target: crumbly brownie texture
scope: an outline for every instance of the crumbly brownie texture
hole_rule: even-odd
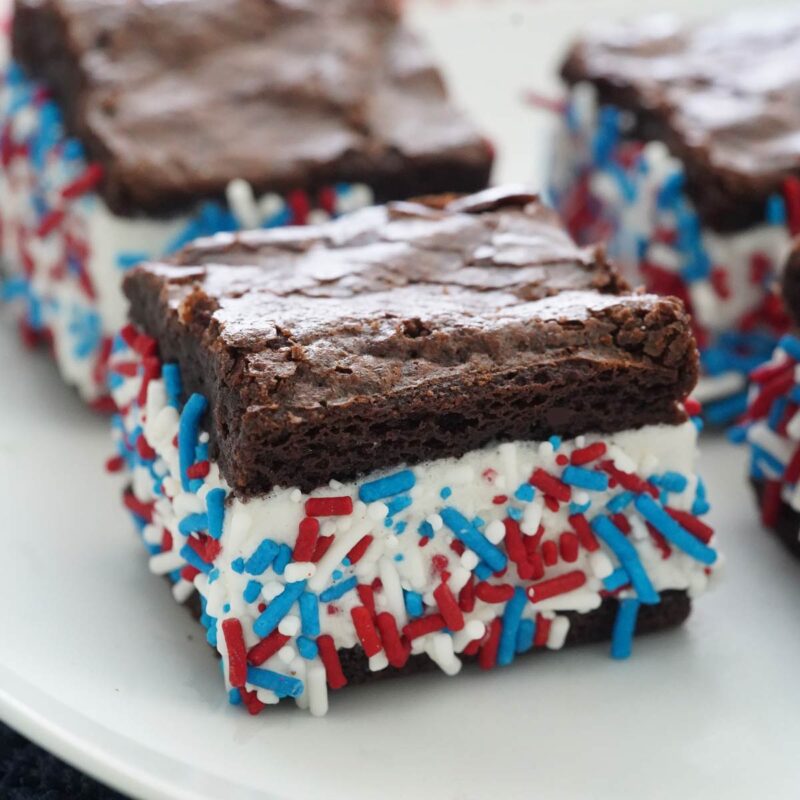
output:
[[[682,422],[686,417],[680,404],[696,383],[697,355],[686,314],[678,300],[631,293],[598,249],[577,249],[547,209],[525,191],[505,187],[458,200],[444,197],[371,209],[323,226],[211,238],[190,246],[171,262],[142,265],[127,275],[125,286],[133,321],[158,341],[163,360],[180,362],[185,393],[201,392],[210,402],[211,453],[227,481],[240,496],[263,494],[278,484],[309,490],[335,477],[343,481],[390,465],[460,455],[494,441],[533,440]]]
[[[660,16],[622,24],[598,25],[572,47],[561,73],[570,85],[587,80],[598,89],[601,101],[631,112],[635,119],[631,132],[632,138],[665,141],[671,152],[685,164],[688,194],[696,205],[705,224],[718,231],[733,231],[763,221],[769,195],[781,194],[786,177],[800,175],[800,86],[796,79],[796,65],[800,52],[800,12],[786,8],[772,11],[755,10],[687,27],[671,17]]]
[[[767,497],[767,482],[762,479],[751,481],[759,507],[768,514],[764,520],[765,525],[772,529],[785,546],[796,556],[800,559],[800,513],[782,499],[774,508],[770,506],[770,501]]]
[[[323,2],[268,0],[166,0],[156,3],[121,3],[116,0],[16,0],[13,30],[13,54],[26,70],[49,84],[64,112],[68,130],[84,143],[90,159],[103,166],[102,197],[115,213],[177,214],[202,197],[220,197],[233,177],[247,180],[257,193],[314,189],[340,181],[368,183],[380,200],[438,191],[471,191],[485,186],[492,161],[491,148],[450,102],[441,77],[424,47],[401,23],[393,0],[327,0]]]
[[[795,239],[788,254],[782,276],[782,294],[785,308],[792,317],[796,324],[800,325],[800,239]]]

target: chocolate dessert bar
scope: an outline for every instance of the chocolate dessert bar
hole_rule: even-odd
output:
[[[11,35],[12,61],[0,73],[0,219],[6,276],[3,293],[20,304],[25,337],[50,339],[65,381],[76,386],[88,401],[104,403],[106,365],[113,335],[124,322],[124,300],[119,288],[125,271],[140,260],[161,257],[195,238],[220,231],[318,221],[378,201],[442,191],[473,191],[486,185],[492,160],[490,146],[449,100],[442,79],[424,46],[406,29],[392,0],[330,0],[305,4],[275,0],[206,0],[139,3],[110,0],[16,0]]]
[[[800,322],[800,240],[795,240],[783,271],[782,286],[784,303],[793,320],[793,329],[782,337],[770,360],[754,370],[750,376],[750,393],[748,407],[739,425],[732,430],[732,439],[747,443],[750,451],[750,478],[756,493],[763,525],[776,533],[796,555],[800,556],[800,370],[800,338],[797,327]]]
[[[193,243],[171,259],[140,265],[125,276],[131,323],[122,332],[111,359],[118,453],[109,464],[130,478],[124,498],[145,540],[153,573],[169,576],[176,599],[193,604],[220,654],[231,699],[254,712],[289,695],[318,714],[327,710],[327,689],[436,665],[452,676],[470,659],[485,668],[509,664],[520,653],[611,636],[613,655],[626,657],[634,634],[683,622],[692,598],[704,590],[717,558],[713,531],[701,518],[709,506],[696,470],[696,405],[686,399],[697,379],[697,350],[681,301],[631,291],[598,247],[577,248],[549,210],[523,188],[504,187],[468,196],[440,196],[367,209],[318,226],[219,235]]]
[[[609,239],[611,256],[640,273],[650,291],[682,298],[691,314],[700,349],[703,375],[696,397],[704,402],[708,421],[718,424],[728,423],[745,409],[747,372],[768,358],[789,322],[774,286],[791,235],[800,231],[800,97],[795,66],[800,49],[800,13],[786,9],[746,12],[689,25],[663,15],[627,23],[598,25],[571,48],[561,70],[570,93],[563,109],[551,183],[554,199],[574,236],[581,242]]]

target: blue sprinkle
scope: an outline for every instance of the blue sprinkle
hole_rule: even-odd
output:
[[[522,510],[516,507],[509,506],[507,509],[507,513],[510,518],[516,521],[520,521],[523,516]]]
[[[619,659],[626,659],[631,655],[633,639],[640,603],[636,598],[627,598],[620,601],[612,632],[611,651],[612,658]]]
[[[418,527],[418,532],[421,537],[433,538],[434,534],[434,530],[430,523],[424,520]]]
[[[452,507],[446,507],[441,510],[440,514],[444,523],[464,545],[474,552],[495,572],[503,570],[507,565],[507,557],[501,550],[494,545],[458,511]]]
[[[290,697],[296,698],[302,694],[304,689],[303,682],[297,678],[261,668],[248,667],[246,680],[250,684],[274,692],[279,698]]]
[[[336,581],[342,578],[344,573],[340,570],[339,569],[335,569],[332,574],[332,577],[334,581]]]
[[[222,536],[225,509],[224,504],[226,496],[225,490],[221,488],[215,488],[208,492],[206,499],[208,523],[208,532],[213,538],[218,539]]]
[[[256,635],[263,638],[275,630],[305,589],[306,581],[300,581],[287,584],[282,593],[274,598],[253,624],[253,629]]]
[[[656,604],[660,602],[660,598],[653,586],[644,568],[634,547],[608,516],[598,515],[591,521],[591,526],[594,531],[615,554],[629,576],[632,584],[641,602],[648,604]]]
[[[238,557],[231,562],[231,567],[233,571],[239,574],[243,573],[245,569],[245,562],[242,557]]]
[[[359,499],[365,503],[369,503],[409,491],[415,484],[416,480],[414,474],[411,470],[405,470],[364,484],[358,490]]]
[[[272,567],[276,574],[283,575],[286,567],[292,560],[292,549],[286,544],[281,544],[279,547],[278,553],[274,560]]]
[[[450,497],[452,493],[452,489],[449,487],[443,487],[440,492],[440,496],[442,499],[446,499]]]
[[[308,660],[312,660],[318,656],[318,646],[313,640],[305,636],[301,636],[296,639],[296,645],[299,652],[302,657]]]
[[[121,270],[126,271],[140,263],[148,260],[149,254],[145,252],[142,251],[138,252],[119,252],[116,257],[116,265]]]
[[[327,603],[338,599],[357,586],[358,580],[356,576],[352,577],[339,583],[333,585],[322,592],[319,596],[320,601]]]
[[[514,493],[514,497],[518,500],[524,502],[531,502],[535,496],[535,491],[533,486],[526,482],[520,485]]]
[[[583,514],[591,508],[591,501],[581,505],[574,502],[570,502],[569,507],[569,514],[572,515],[579,514]]]
[[[230,704],[236,706],[241,705],[242,701],[240,692],[237,688],[233,688],[229,690],[228,696]]]
[[[180,520],[178,527],[180,533],[186,536],[193,532],[205,531],[208,526],[208,516],[204,513],[194,513],[188,515]]]
[[[208,574],[208,580],[209,584],[214,583],[220,576],[220,569],[216,568],[212,568]]]
[[[493,575],[493,571],[485,562],[480,562],[473,571],[478,580],[485,580]]]
[[[682,474],[672,471],[668,471],[658,477],[657,484],[671,493],[681,493],[688,487],[688,479]]]
[[[717,559],[717,554],[713,549],[704,544],[686,530],[663,509],[648,495],[641,494],[635,502],[635,506],[645,519],[651,524],[670,542],[700,562],[709,565],[713,564]]]
[[[253,553],[244,564],[244,570],[251,575],[262,575],[278,555],[279,547],[272,541],[268,539],[264,539]]]
[[[231,607],[230,603],[225,603],[223,606],[223,612],[227,614],[228,613],[230,612],[231,608]]]
[[[503,623],[497,655],[497,663],[502,666],[510,664],[513,660],[516,650],[518,630],[522,612],[528,601],[525,589],[517,586],[512,597],[507,603],[503,615]]]
[[[786,352],[792,359],[800,361],[800,339],[790,334],[786,334],[780,338],[778,346]]]
[[[403,534],[407,527],[407,521],[399,521],[395,526],[395,530],[397,534]]]
[[[751,454],[753,459],[768,467],[769,470],[777,477],[782,476],[785,468],[783,463],[774,456],[768,451],[755,444],[751,443]]]
[[[402,495],[394,498],[387,503],[388,516],[391,517],[408,507],[412,504],[412,500],[410,496],[406,495]]]
[[[603,579],[604,588],[608,591],[615,591],[630,582],[629,577],[625,569],[621,567],[617,567],[610,575]]]
[[[185,561],[199,570],[204,573],[208,573],[211,569],[210,565],[201,559],[201,558],[187,542],[180,550],[180,554],[184,559]]]
[[[302,627],[302,631],[305,636],[314,637],[318,636],[320,632],[319,610],[317,598],[315,594],[311,592],[303,592],[300,596],[298,601],[300,612]]]
[[[703,409],[704,416],[708,423],[717,427],[722,426],[738,418],[741,414],[745,412],[747,407],[747,395],[745,391],[713,402],[704,404]]]
[[[248,582],[243,592],[243,597],[246,602],[253,603],[260,595],[262,588],[262,583],[254,579],[248,580]]]
[[[408,590],[403,590],[405,604],[407,612],[411,618],[417,618],[423,616],[424,608],[422,595],[416,592]]]
[[[563,470],[562,479],[564,483],[588,490],[595,491],[605,491],[608,487],[608,476],[604,473],[589,469],[570,465]]]
[[[182,394],[182,382],[179,368],[177,364],[173,363],[165,363],[162,367],[162,375],[169,403],[171,407],[179,408]]]
[[[521,619],[518,626],[516,642],[516,652],[519,654],[529,651],[533,646],[535,635],[536,626],[534,621],[530,619]]]
[[[549,438],[549,442],[552,446],[554,450],[558,450],[562,443],[562,437],[554,435]]]
[[[684,175],[682,171],[675,171],[668,176],[664,181],[658,193],[657,200],[657,206],[661,209],[668,209],[673,208],[683,191],[684,179]]]
[[[779,194],[774,194],[769,196],[766,207],[766,220],[768,224],[785,227],[787,222],[787,214],[784,200]]]
[[[777,398],[769,412],[767,423],[772,430],[777,430],[782,420],[789,402],[788,398],[786,396]]]
[[[622,511],[634,500],[635,496],[632,491],[624,491],[615,496],[606,504],[606,508],[614,514],[619,513]]]
[[[187,400],[180,417],[178,437],[179,460],[182,484],[184,491],[189,491],[189,479],[186,471],[194,462],[194,455],[201,420],[208,406],[206,398],[196,392]]]
[[[404,560],[404,555],[399,553],[394,556],[394,561],[396,562],[400,562]]]

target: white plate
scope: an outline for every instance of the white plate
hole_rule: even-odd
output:
[[[459,800],[530,798],[736,798],[796,796],[800,778],[800,693],[798,689],[800,568],[759,525],[745,479],[745,456],[719,439],[706,440],[703,469],[716,505],[712,515],[728,557],[725,581],[700,603],[686,628],[638,641],[630,662],[611,662],[606,646],[586,647],[526,660],[488,676],[471,670],[454,681],[433,674],[349,691],[334,698],[330,716],[319,721],[289,706],[271,709],[254,719],[226,703],[215,660],[199,629],[146,567],[144,554],[117,499],[117,483],[98,468],[110,450],[104,420],[91,416],[59,383],[44,355],[32,356],[15,344],[7,319],[0,332],[0,716],[22,732],[88,772],[137,797],[224,800],[259,797],[325,800],[436,798]],[[419,2],[413,16],[438,45],[458,92],[506,149],[500,173],[507,180],[532,171],[536,125],[544,119],[517,106],[517,93],[525,86],[541,84],[573,26],[631,3],[586,1],[495,3],[462,1],[445,9]]]

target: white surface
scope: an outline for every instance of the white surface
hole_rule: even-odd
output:
[[[721,586],[700,601],[687,627],[638,641],[630,662],[611,662],[605,645],[542,655],[487,676],[474,669],[451,681],[437,674],[352,690],[334,697],[330,716],[318,721],[287,705],[253,718],[225,702],[215,660],[199,629],[147,569],[144,553],[118,500],[116,483],[98,468],[109,451],[105,420],[91,416],[59,382],[46,358],[21,351],[6,318],[0,326],[0,554],[0,717],[84,769],[138,797],[231,800],[260,797],[325,800],[440,798],[447,800],[541,798],[790,798],[800,784],[800,694],[798,690],[800,566],[760,529],[745,479],[745,457],[721,440],[706,440],[703,468],[715,506],[711,516],[728,557]],[[517,89],[539,83],[572,27],[631,3],[567,0],[557,3],[465,1],[446,10],[421,1],[414,12],[449,64],[456,90],[506,150],[498,175],[506,180],[530,172],[538,115],[517,106]],[[638,9],[668,6],[640,0]],[[705,9],[732,4],[706,2]]]

